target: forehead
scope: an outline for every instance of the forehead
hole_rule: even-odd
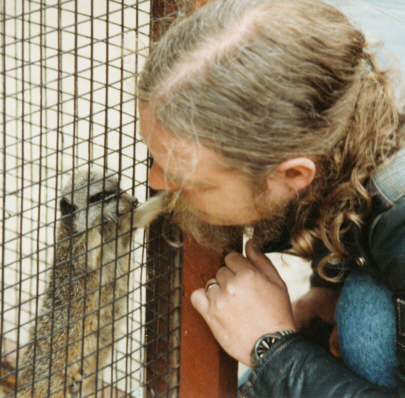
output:
[[[227,170],[225,163],[219,155],[212,150],[202,145],[177,137],[163,129],[159,123],[155,120],[149,107],[144,105],[140,107],[140,115],[141,133],[155,161],[159,166],[167,172],[181,178],[190,180],[209,177],[212,171]]]

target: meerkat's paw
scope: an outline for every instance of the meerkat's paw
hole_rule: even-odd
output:
[[[167,195],[162,192],[153,197],[135,209],[133,219],[133,227],[138,228],[142,228],[149,224],[152,221],[161,213],[166,210],[166,205]]]
[[[113,221],[118,224],[119,220],[117,215],[113,214],[110,214],[104,217],[104,219],[105,222]]]
[[[78,372],[72,377],[72,381],[69,388],[69,393],[71,398],[77,398],[81,395],[80,394],[82,387],[83,380],[83,376],[81,372]]]

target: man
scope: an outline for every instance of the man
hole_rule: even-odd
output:
[[[211,3],[192,15],[175,23],[155,48],[147,62],[139,83],[141,131],[154,159],[149,179],[151,187],[173,192],[174,219],[200,242],[220,250],[230,245],[242,230],[254,231],[254,239],[246,245],[246,257],[231,251],[214,279],[191,296],[193,304],[206,320],[217,340],[230,355],[254,369],[240,393],[247,397],[352,397],[381,397],[390,394],[405,394],[403,339],[400,318],[404,313],[405,270],[404,217],[405,178],[401,173],[404,163],[402,120],[384,72],[379,70],[373,55],[368,52],[363,34],[333,7],[316,1],[246,0],[226,0]],[[384,333],[394,334],[386,346],[386,335],[364,343],[362,329],[342,348],[343,363],[296,331],[314,316],[332,321],[338,293],[345,278],[349,281],[361,269],[359,284],[376,293],[376,301],[390,293],[396,299],[398,326],[398,355],[390,362],[395,345],[395,325],[385,325]],[[275,251],[287,250],[312,261],[316,272],[313,278],[313,288],[296,307],[294,317],[286,286],[259,246]],[[338,322],[339,340],[345,342],[357,326],[373,332],[375,309],[360,315],[351,310],[351,304],[363,298],[352,294],[353,288],[346,290],[340,301],[349,305],[341,311],[343,328]],[[365,353],[376,351],[377,377],[368,373],[370,361]],[[391,302],[387,308],[381,308],[380,317],[395,311]],[[350,360],[365,358],[359,365]]]

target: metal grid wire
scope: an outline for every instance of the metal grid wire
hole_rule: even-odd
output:
[[[119,180],[122,189],[144,202],[148,194],[147,179],[149,160],[146,148],[139,140],[136,110],[135,82],[149,48],[151,19],[151,1],[127,0],[0,0],[1,23],[1,78],[0,123],[1,127],[0,186],[1,336],[1,361],[0,396],[15,396],[22,361],[28,346],[30,327],[38,329],[39,317],[56,258],[57,226],[61,219],[59,206],[61,189],[71,177],[85,170],[99,170],[103,176],[112,175]],[[129,261],[125,320],[117,325],[113,337],[113,350],[106,363],[96,373],[98,392],[85,395],[111,397],[176,396],[178,387],[179,309],[180,254],[161,241],[162,227],[158,221],[149,231],[138,230],[134,232],[128,253]],[[28,396],[74,397],[72,386],[79,383],[68,379],[66,371],[63,385],[59,385],[59,392],[51,395],[30,392]],[[74,256],[70,254],[70,268],[74,262]],[[65,277],[72,283],[72,272]],[[90,261],[90,254],[86,254],[86,263]],[[150,247],[147,259],[145,247]],[[79,356],[75,362],[83,362]]]

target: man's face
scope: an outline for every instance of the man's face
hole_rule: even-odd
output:
[[[195,212],[206,222],[216,225],[240,225],[257,221],[260,217],[254,206],[254,198],[251,186],[237,171],[227,169],[215,152],[203,146],[180,139],[163,131],[156,121],[152,118],[151,113],[147,107],[141,107],[140,111],[141,133],[153,157],[153,165],[150,171],[149,178],[150,186],[156,190],[162,190],[179,191],[182,198],[195,208]]]
[[[146,106],[140,106],[140,114],[141,132],[146,144],[149,148],[154,160],[149,176],[149,184],[153,189],[172,191],[177,199],[175,206],[175,217],[179,222],[180,226],[188,230],[194,235],[198,234],[198,229],[206,229],[205,234],[224,234],[235,233],[240,234],[241,229],[232,227],[239,226],[253,225],[264,219],[279,223],[284,216],[287,207],[281,195],[277,191],[273,192],[266,186],[262,191],[259,198],[253,184],[237,171],[226,167],[218,154],[206,147],[176,137],[164,131],[160,125],[153,118],[150,109]],[[218,229],[209,226],[225,226],[222,233]],[[274,225],[273,229],[278,231],[278,226]]]

